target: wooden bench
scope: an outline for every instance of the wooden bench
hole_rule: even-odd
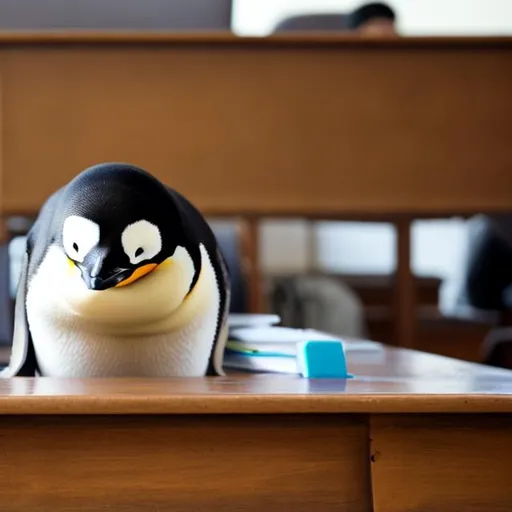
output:
[[[32,510],[43,512],[106,510],[114,512],[156,511],[165,512],[244,510],[249,511],[351,511],[408,512],[412,510],[452,510],[500,512],[510,509],[512,481],[512,372],[402,349],[386,348],[376,344],[373,351],[348,352],[349,370],[355,374],[355,380],[309,380],[287,375],[230,375],[220,378],[191,378],[160,380],[114,379],[95,380],[17,379],[0,381],[0,437],[3,445],[0,466],[2,493],[0,511],[21,512]]]

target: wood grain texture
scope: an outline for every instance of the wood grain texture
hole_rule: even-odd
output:
[[[83,36],[79,47],[64,38],[57,44],[9,44],[8,38],[1,50],[5,172],[3,203],[7,212],[34,211],[50,193],[86,166],[105,160],[129,161],[143,166],[183,192],[207,214],[301,215],[329,218],[373,216],[379,218],[393,214],[428,215],[508,210],[512,201],[509,172],[512,162],[509,146],[509,122],[512,112],[509,96],[512,85],[512,45],[507,39],[492,43],[477,40],[464,44],[445,41],[443,45],[405,42],[367,43],[297,40],[285,42],[254,40],[250,42],[227,38],[218,44],[204,38],[202,44],[146,44],[133,39],[130,44],[112,41],[99,47]]]
[[[160,512],[219,511],[306,511],[310,510],[364,512],[371,511],[367,424],[357,417],[350,418],[305,416],[297,417],[112,417],[90,417],[24,418],[16,417],[4,418],[0,424],[0,434],[3,453],[0,459],[1,492],[0,511],[80,512],[106,510],[114,512],[156,511]]]
[[[407,350],[385,348],[376,344],[374,351],[348,352],[348,368],[356,377],[350,380],[306,379],[295,376],[264,374],[238,374],[228,373],[228,377],[157,379],[88,379],[83,380],[38,378],[34,379],[17,378],[0,380],[0,415],[23,414],[236,414],[395,413],[473,413],[512,412],[512,371],[498,369]]]
[[[371,416],[373,501],[375,512],[448,512],[454,510],[469,512],[509,512],[512,503],[512,421],[510,416],[480,416],[409,417],[401,416]]]

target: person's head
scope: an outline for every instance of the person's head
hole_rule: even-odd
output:
[[[391,7],[384,3],[368,3],[354,10],[348,17],[348,25],[351,30],[366,34],[381,35],[396,34],[396,26],[395,28],[396,17],[395,13]]]

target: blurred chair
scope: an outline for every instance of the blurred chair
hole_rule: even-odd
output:
[[[0,30],[43,30],[62,29],[95,30],[99,29],[193,31],[231,31],[232,0],[57,0],[0,0]]]
[[[330,32],[337,32],[347,30],[347,16],[341,13],[329,13],[325,14],[313,14],[299,15],[286,18],[279,22],[274,29],[274,33],[295,32],[313,31]]]

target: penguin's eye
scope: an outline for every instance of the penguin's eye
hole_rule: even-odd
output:
[[[71,216],[65,219],[63,227],[63,243],[64,249],[69,258],[77,262],[82,262],[89,251],[99,242],[100,236],[100,230],[98,225],[92,221],[83,217],[75,216]]]
[[[160,232],[157,226],[145,220],[140,220],[126,227],[122,234],[121,239],[123,248],[129,259],[132,264],[137,264],[142,261],[150,259],[156,256],[160,251],[162,247],[162,241]]]

